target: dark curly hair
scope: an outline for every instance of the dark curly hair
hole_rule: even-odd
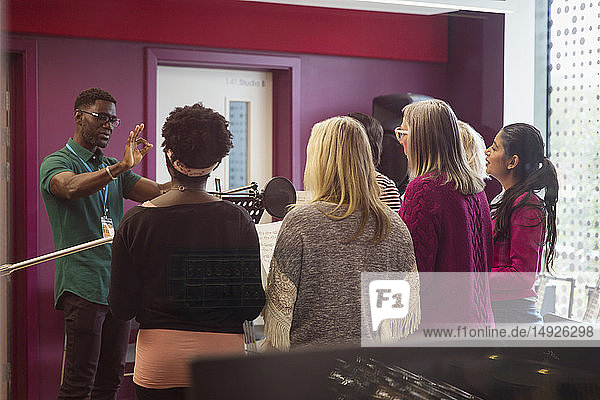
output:
[[[205,168],[219,161],[228,154],[232,146],[232,135],[228,129],[229,124],[223,116],[210,108],[204,107],[200,102],[193,105],[175,108],[168,116],[162,128],[162,135],[164,139],[162,146],[165,153],[171,149],[173,161],[178,160],[190,168]],[[170,168],[174,176],[181,178],[188,178]],[[169,160],[167,156],[167,165],[170,166]]]
[[[118,103],[111,94],[104,90],[99,88],[91,88],[83,91],[76,98],[74,106],[74,110],[82,108],[82,107],[94,105],[97,100],[102,100],[110,102],[116,105]]]

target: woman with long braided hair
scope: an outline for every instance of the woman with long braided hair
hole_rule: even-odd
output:
[[[493,314],[496,323],[539,323],[543,320],[535,306],[537,299],[534,283],[542,270],[542,258],[547,269],[551,271],[555,252],[556,234],[556,205],[558,197],[558,182],[555,168],[551,161],[545,156],[542,135],[534,126],[523,123],[516,123],[503,127],[495,138],[493,143],[486,151],[486,171],[500,182],[504,190],[492,203],[494,254],[490,282]]]

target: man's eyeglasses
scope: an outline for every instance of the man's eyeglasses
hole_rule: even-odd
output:
[[[408,135],[409,133],[409,131],[408,130],[404,130],[399,127],[394,128],[394,132],[398,141],[401,141],[402,137]]]
[[[115,116],[112,116],[102,113],[91,112],[79,109],[76,109],[77,112],[80,112],[88,114],[93,116],[104,125],[108,122],[110,123],[112,127],[117,128],[120,124],[120,119]]]

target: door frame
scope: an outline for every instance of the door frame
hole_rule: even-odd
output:
[[[12,133],[11,150],[12,154],[11,169],[16,172],[12,177],[20,183],[16,186],[21,189],[12,195],[13,201],[11,211],[16,218],[11,229],[14,241],[25,242],[13,247],[13,257],[19,257],[14,262],[37,256],[38,249],[39,195],[38,184],[39,178],[38,135],[37,40],[27,39],[7,38],[1,54],[17,54],[20,58],[20,63],[13,69],[11,78],[18,91],[13,96],[18,104],[14,104],[17,109],[13,123],[21,134]],[[11,319],[7,328],[11,333],[11,391],[15,398],[39,399],[39,329],[37,268],[30,268],[15,275],[12,279],[11,307],[8,314]],[[25,316],[24,318],[15,318],[16,315]],[[15,149],[20,153],[15,155]]]
[[[302,184],[303,172],[301,162],[302,153],[300,135],[300,71],[301,63],[299,57],[285,56],[276,56],[261,54],[226,51],[186,50],[165,48],[149,47],[145,49],[145,92],[144,118],[146,122],[146,132],[155,132],[159,129],[156,125],[157,83],[157,66],[172,66],[256,70],[273,72],[273,175],[287,176],[299,188]],[[143,172],[145,176],[153,177],[155,173],[156,161],[155,154],[151,153],[144,159]]]

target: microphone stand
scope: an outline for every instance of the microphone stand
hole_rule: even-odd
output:
[[[255,197],[259,194],[258,187],[258,183],[252,182],[248,185],[228,190],[226,191],[219,191],[220,184],[217,184],[217,191],[213,192],[208,192],[208,193],[219,196],[237,196],[235,195],[250,197]],[[245,190],[249,191],[246,193],[237,193]]]

